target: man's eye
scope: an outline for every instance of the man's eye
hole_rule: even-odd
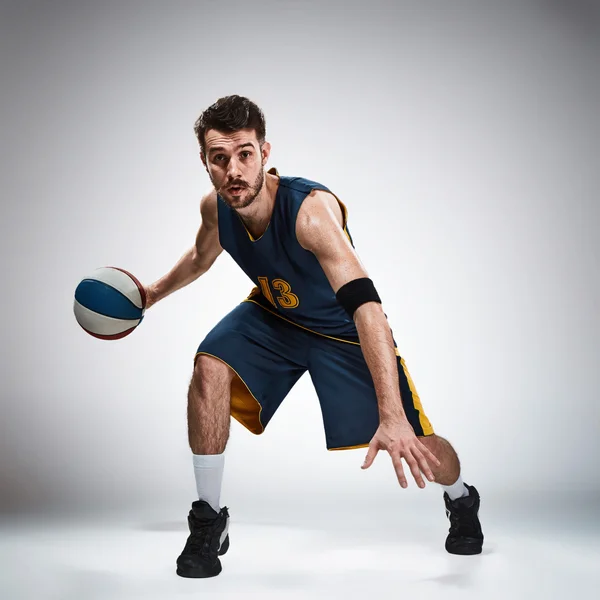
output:
[[[247,151],[243,151],[241,154],[242,158],[249,158],[247,157],[251,156],[251,152]]]

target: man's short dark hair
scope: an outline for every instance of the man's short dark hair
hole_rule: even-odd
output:
[[[264,144],[266,133],[266,123],[262,110],[254,103],[247,98],[237,95],[230,95],[219,99],[202,113],[195,123],[194,130],[203,154],[205,150],[205,134],[207,130],[212,129],[225,132],[232,132],[242,129],[254,129],[260,145]]]

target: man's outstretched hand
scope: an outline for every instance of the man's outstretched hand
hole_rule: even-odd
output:
[[[371,466],[379,450],[385,450],[389,453],[401,487],[406,489],[407,483],[402,463],[402,457],[406,461],[416,482],[420,488],[426,487],[420,472],[423,472],[429,481],[434,481],[434,476],[428,462],[440,467],[440,462],[436,457],[416,436],[408,420],[395,423],[382,423],[378,428],[369,445],[367,456],[361,468],[366,469]]]

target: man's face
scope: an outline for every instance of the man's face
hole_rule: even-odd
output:
[[[244,129],[233,132],[222,132],[210,128],[205,134],[205,154],[202,159],[211,180],[216,190],[226,203],[233,209],[241,209],[247,207],[255,200],[262,188],[264,181],[264,172],[263,168],[269,153],[269,146],[266,141],[261,151],[254,129]]]

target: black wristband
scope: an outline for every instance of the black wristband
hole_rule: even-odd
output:
[[[373,301],[381,304],[381,300],[374,286],[373,281],[369,278],[365,277],[352,280],[344,285],[336,292],[336,298],[349,315],[353,318],[354,313],[358,307],[365,303]]]

